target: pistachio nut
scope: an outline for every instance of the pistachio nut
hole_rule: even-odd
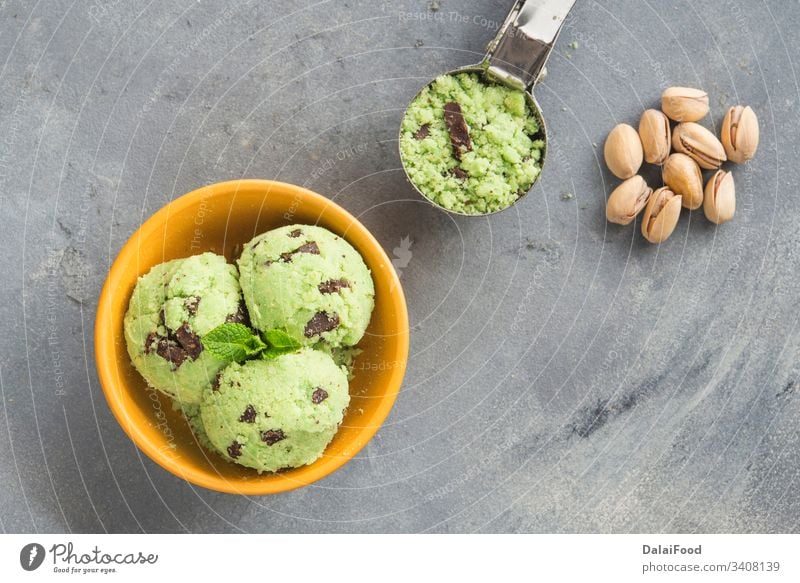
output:
[[[649,198],[653,191],[646,183],[640,174],[628,179],[618,186],[611,194],[608,200],[606,212],[608,221],[614,223],[622,225],[630,224],[645,206]]]
[[[673,192],[682,196],[682,203],[685,208],[692,210],[699,208],[703,202],[703,177],[699,166],[692,158],[685,154],[675,153],[670,155],[663,167],[662,172],[663,181]]]
[[[671,150],[670,127],[669,121],[666,115],[660,111],[653,109],[648,109],[641,115],[638,131],[642,143],[645,161],[649,163],[659,165],[663,164],[669,155]]]
[[[679,220],[682,202],[682,197],[674,193],[667,187],[662,187],[652,194],[645,208],[642,223],[642,234],[647,241],[656,244],[662,243],[671,236]]]
[[[722,170],[718,170],[709,180],[705,189],[704,212],[709,221],[719,225],[732,219],[735,213],[736,202],[735,193],[735,186],[732,173]]]
[[[742,163],[754,158],[759,142],[759,126],[757,116],[751,107],[738,105],[729,109],[724,118],[721,133],[722,143],[729,159],[736,163]]]
[[[723,145],[708,129],[696,123],[686,122],[677,125],[674,130],[672,139],[674,149],[678,152],[686,154],[696,161],[701,168],[709,170],[718,169],[727,158]]]
[[[670,87],[663,92],[662,97],[662,111],[670,118],[679,122],[695,122],[701,119],[707,115],[709,111],[709,98],[707,93],[698,89],[682,87]]]
[[[604,147],[604,154],[607,166],[612,173],[619,178],[625,180],[636,175],[641,166],[643,159],[643,153],[642,144],[638,134],[634,128],[627,124],[619,124],[609,134]]]

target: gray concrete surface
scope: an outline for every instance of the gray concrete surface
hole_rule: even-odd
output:
[[[512,0],[440,0],[438,12],[425,0],[231,1],[3,0],[0,4],[0,165],[2,273],[0,363],[0,528],[10,532],[474,532],[798,532],[800,411],[798,307],[798,55],[800,51],[800,6],[797,1],[579,0],[537,93],[550,124],[552,151],[543,180],[520,206],[489,220],[453,219],[415,198],[400,171],[395,137],[403,108],[420,86],[441,71],[478,60]],[[160,469],[136,449],[117,425],[104,401],[94,368],[92,331],[97,297],[110,263],[127,237],[158,207],[201,184],[244,176],[304,183],[357,213],[400,264],[412,322],[412,355],[403,391],[385,427],[353,463],[313,487],[273,497],[237,498],[195,488]],[[711,93],[712,115],[706,122],[717,128],[727,106],[746,102],[761,115],[762,143],[756,160],[736,170],[739,209],[735,222],[716,229],[697,213],[683,215],[675,236],[661,248],[645,245],[635,229],[608,226],[603,202],[616,183],[600,162],[602,142],[615,122],[633,122],[671,84],[702,86]]]

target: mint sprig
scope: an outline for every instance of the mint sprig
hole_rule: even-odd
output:
[[[229,362],[242,362],[248,358],[257,355],[265,349],[266,345],[257,334],[253,333],[247,326],[239,323],[226,323],[215,328],[203,337],[202,342],[204,348],[221,360]]]
[[[271,359],[281,355],[291,353],[299,349],[303,346],[294,340],[283,330],[277,329],[266,332],[263,337],[246,326],[239,323],[225,323],[215,328],[203,337],[202,341],[203,347],[220,360],[240,363],[259,356],[264,359]]]
[[[296,351],[302,347],[302,345],[289,336],[284,330],[278,329],[274,329],[264,333],[264,338],[269,345],[261,354],[262,359],[271,359],[281,355],[291,353]]]

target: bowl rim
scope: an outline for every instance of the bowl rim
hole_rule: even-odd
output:
[[[410,343],[406,299],[396,271],[382,246],[362,223],[337,203],[304,187],[284,182],[260,179],[239,179],[202,186],[169,202],[143,222],[124,244],[113,261],[99,297],[95,320],[94,340],[95,364],[101,387],[111,411],[124,432],[142,452],[167,471],[195,485],[219,492],[242,495],[259,495],[280,493],[307,486],[338,470],[360,452],[378,431],[391,411],[401,387],[406,370]],[[112,306],[112,297],[125,275],[125,266],[134,261],[141,241],[148,238],[154,231],[161,229],[171,214],[180,212],[195,202],[199,196],[206,200],[246,190],[262,190],[267,192],[271,189],[287,189],[305,200],[309,199],[321,208],[340,216],[376,250],[387,267],[386,273],[391,287],[398,316],[406,322],[405,331],[398,333],[399,345],[393,357],[399,366],[393,367],[386,383],[387,391],[380,400],[370,424],[360,429],[342,454],[325,457],[304,468],[303,478],[236,480],[186,467],[152,441],[130,416],[117,393],[122,393],[117,357],[113,356],[114,337],[117,333]]]

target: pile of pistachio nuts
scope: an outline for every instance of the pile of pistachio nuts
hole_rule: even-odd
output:
[[[610,171],[624,182],[612,192],[607,202],[606,214],[609,222],[628,225],[644,210],[641,228],[644,239],[657,245],[669,238],[677,225],[682,207],[693,211],[702,206],[707,219],[718,225],[733,219],[736,203],[734,179],[731,172],[721,169],[724,162],[744,163],[755,156],[759,141],[759,128],[757,116],[751,107],[739,105],[729,108],[722,123],[720,139],[698,122],[709,113],[709,98],[706,92],[694,88],[672,87],[662,93],[661,111],[649,108],[641,115],[638,131],[628,124],[619,124],[610,133],[604,145],[605,160]],[[654,191],[639,174],[643,161],[661,167],[664,186]],[[712,172],[704,179],[703,170]],[[670,120],[677,123],[672,129]]]

